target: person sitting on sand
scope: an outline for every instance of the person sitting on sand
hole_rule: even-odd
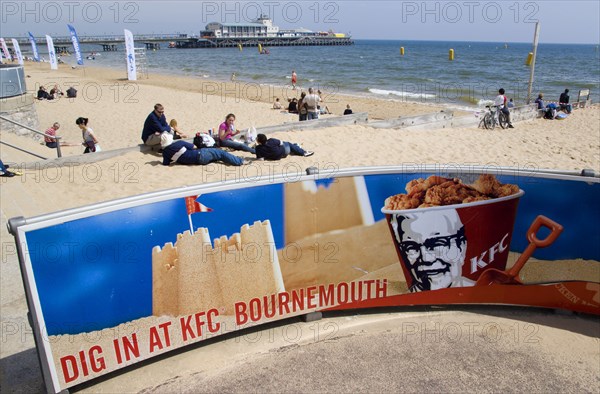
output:
[[[353,114],[353,112],[350,106],[350,104],[347,104],[346,108],[343,114],[344,115],[348,115]]]
[[[69,98],[76,98],[77,96],[77,90],[72,86],[66,91],[68,99]]]
[[[232,149],[237,150],[245,151],[250,153],[255,154],[255,150],[249,146],[243,143],[233,140],[233,137],[241,133],[240,131],[235,129],[234,120],[235,122],[235,115],[230,113],[226,116],[225,120],[219,127],[218,133],[219,139],[219,145],[222,147],[227,147]]]
[[[40,86],[40,87],[37,93],[37,99],[40,100],[52,100],[55,98],[47,92],[44,86]]]
[[[536,98],[535,103],[537,104],[537,108],[538,110],[543,109],[545,109],[545,106],[543,98],[543,93],[539,93],[538,97]]]
[[[289,102],[288,107],[288,112],[291,113],[298,113],[298,111],[297,107],[298,103],[296,98],[292,98]]]
[[[274,138],[267,139],[266,134],[258,134],[257,136],[256,155],[258,159],[271,160],[279,160],[288,156],[289,155],[294,155],[307,157],[312,156],[315,152],[303,150],[298,144],[278,140]]]
[[[58,143],[55,137],[56,137],[56,133],[59,128],[60,128],[60,124],[56,121],[52,126],[45,131],[45,135],[44,139],[45,145],[49,148],[57,148]],[[59,144],[62,146],[77,146],[80,144],[75,144],[64,141],[63,141]]]
[[[49,94],[54,98],[58,98],[63,95],[64,95],[63,93],[58,86],[59,85],[55,85],[51,90]]]
[[[178,127],[178,125],[176,119],[171,119],[169,123],[169,125],[171,129],[171,133],[173,134],[173,138],[174,140],[178,140],[183,138],[187,138],[187,135],[180,131]]]
[[[571,113],[572,109],[572,107],[569,103],[570,98],[568,92],[569,94],[569,89],[565,89],[565,91],[561,94],[559,98],[559,102],[560,110],[561,110],[567,113]]]
[[[274,103],[273,104],[273,109],[278,110],[282,109],[282,106],[280,102],[279,98],[276,98]]]
[[[161,144],[161,134],[165,132],[170,134],[171,128],[167,122],[164,113],[164,108],[160,103],[155,104],[153,112],[150,113],[145,121],[141,137],[145,145],[150,146],[156,146]]]
[[[194,144],[181,140],[173,142],[173,135],[164,132],[161,136],[161,143],[163,160],[162,164],[166,166],[173,164],[196,165],[206,165],[213,162],[221,161],[226,164],[237,166],[250,163],[248,161],[217,148],[200,148],[204,145],[202,137],[197,135],[194,139]]]

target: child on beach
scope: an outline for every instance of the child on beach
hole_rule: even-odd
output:
[[[80,117],[76,119],[76,123],[82,131],[82,135],[83,141],[82,145],[86,147],[84,154],[92,152],[98,152],[101,150],[99,144],[98,146],[98,141],[92,129],[87,126],[89,119],[87,118]]]
[[[173,134],[173,138],[174,140],[178,140],[183,138],[187,138],[187,135],[180,131],[178,127],[178,123],[177,123],[176,119],[171,119],[169,123],[169,125],[171,128],[171,133]]]

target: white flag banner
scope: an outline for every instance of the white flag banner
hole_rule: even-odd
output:
[[[130,30],[124,29],[125,42],[127,61],[127,66],[128,80],[136,80],[137,78],[136,68],[135,51],[133,35]]]
[[[12,59],[12,58],[9,51],[5,41],[4,38],[0,38],[0,44],[5,58],[9,61],[13,60]]]
[[[15,52],[17,59],[19,64],[22,65],[24,64],[23,58],[18,41],[17,40],[13,38],[14,39],[11,39]]]
[[[48,47],[49,59],[51,69],[56,70],[58,69],[58,66],[57,59],[53,42],[53,39],[48,35],[46,35],[47,47]]]

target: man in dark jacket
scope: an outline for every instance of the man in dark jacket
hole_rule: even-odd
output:
[[[267,139],[266,135],[262,134],[257,135],[256,155],[258,159],[273,160],[279,160],[286,157],[291,154],[294,155],[308,157],[315,153],[311,151],[305,151],[298,144],[283,141],[273,138]]]
[[[570,97],[569,96],[569,89],[565,89],[565,91],[560,95],[559,100],[560,109],[568,113],[570,113],[572,108],[569,102]]]
[[[145,145],[152,146],[161,144],[161,134],[165,132],[169,133],[171,132],[171,128],[167,122],[164,113],[164,107],[160,104],[156,104],[154,107],[154,111],[149,114],[145,122],[141,137]]]
[[[198,165],[205,165],[214,162],[220,161],[235,166],[240,166],[248,163],[248,161],[236,156],[230,154],[218,148],[206,148],[198,149],[192,144],[184,140],[179,140],[173,143],[173,136],[169,133],[164,133],[161,137],[161,143],[163,159],[163,165],[167,166],[171,164]]]

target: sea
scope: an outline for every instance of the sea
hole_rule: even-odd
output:
[[[355,40],[355,44],[347,46],[317,46],[269,47],[269,55],[259,54],[257,47],[204,49],[198,48],[168,48],[165,43],[160,50],[146,50],[146,68],[151,79],[152,73],[183,75],[204,80],[229,81],[234,73],[237,82],[288,88],[291,82],[291,73],[294,69],[298,76],[298,85],[305,90],[311,86],[321,90],[329,96],[338,93],[444,105],[468,109],[480,107],[496,96],[499,88],[505,88],[508,98],[513,98],[517,105],[526,103],[531,70],[525,63],[533,44],[520,43],[369,40]],[[576,101],[579,90],[589,88],[593,102],[600,101],[600,51],[597,45],[571,44],[539,44],[535,66],[531,101],[542,91],[547,101],[556,101],[565,89],[570,89],[571,101]],[[116,52],[101,52],[98,45],[81,45],[84,52],[84,65],[107,67],[125,71],[125,50],[121,47]],[[61,57],[65,62],[75,65],[75,55]],[[454,49],[454,61],[449,60],[449,49]],[[97,52],[93,60],[85,59],[93,52]]]

